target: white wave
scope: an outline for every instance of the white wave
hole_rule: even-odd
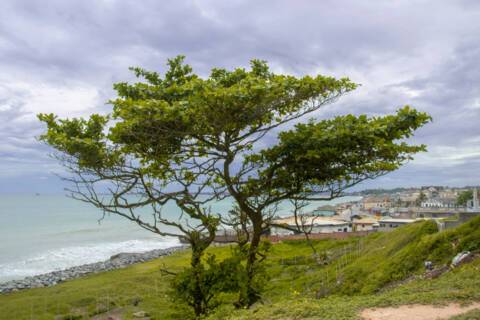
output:
[[[163,238],[160,240],[131,240],[119,242],[104,242],[93,245],[71,246],[53,250],[49,250],[32,256],[20,261],[5,263],[0,265],[0,282],[27,277],[69,268],[75,266],[97,262],[107,260],[113,255],[123,252],[135,253],[140,252],[144,252],[156,249],[163,249],[176,246],[180,244],[177,238]]]

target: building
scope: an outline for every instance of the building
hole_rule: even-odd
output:
[[[353,204],[344,205],[342,206],[338,206],[336,212],[340,219],[347,221],[351,221],[353,216],[360,216],[362,212],[362,207],[357,204],[353,203]]]
[[[355,216],[353,217],[352,218],[352,231],[356,232],[357,231],[373,231],[378,230],[379,225],[378,220],[372,217],[364,216]]]
[[[350,232],[352,231],[352,224],[351,222],[333,218],[329,217],[315,216],[304,216],[304,224],[308,232],[310,229],[312,234],[319,233]],[[295,221],[295,217],[294,216],[278,219],[273,221],[273,225],[270,229],[270,235],[290,235],[298,233],[302,233],[302,231],[297,228]]]
[[[367,197],[363,199],[362,203],[363,209],[368,211],[374,209],[386,209],[391,207],[391,201],[390,197],[386,196],[370,196],[372,197]]]
[[[432,198],[421,202],[420,207],[425,208],[455,208],[456,206],[456,199],[454,198]]]
[[[402,226],[406,224],[412,223],[418,221],[415,219],[400,219],[388,218],[386,217],[381,219],[377,222],[379,223],[378,231],[390,231],[400,226]]]
[[[418,197],[419,197],[420,193],[421,192],[405,192],[399,194],[395,202],[395,205],[400,206],[406,206],[406,207],[415,205]]]
[[[326,206],[321,206],[312,211],[312,213],[311,214],[315,216],[331,216],[335,215],[336,211],[336,209],[334,206],[328,205],[324,205]]]
[[[393,218],[408,219],[416,218],[417,216],[416,211],[415,213],[415,208],[395,207],[396,208],[391,208],[389,211],[389,216]]]
[[[421,218],[436,219],[443,218],[441,219],[456,217],[459,212],[461,212],[462,211],[458,209],[446,208],[415,208],[414,212],[416,218]]]
[[[431,186],[429,187],[422,187],[421,192],[425,194],[427,198],[435,198],[439,195],[439,191],[441,188],[442,187],[437,187]]]
[[[453,189],[445,189],[441,191],[440,191],[438,195],[439,198],[442,199],[456,199],[458,196],[458,191]]]

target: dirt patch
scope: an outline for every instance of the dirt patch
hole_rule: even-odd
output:
[[[98,314],[90,318],[92,320],[121,320],[123,319],[124,309],[122,308],[116,308],[104,313]]]
[[[466,306],[461,306],[458,304],[452,303],[445,306],[423,305],[416,304],[412,305],[406,305],[398,307],[378,308],[366,309],[361,312],[361,317],[366,320],[428,320],[447,319],[454,316],[460,315],[469,311],[480,308],[480,301]]]

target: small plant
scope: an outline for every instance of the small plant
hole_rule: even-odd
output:
[[[83,316],[81,315],[65,315],[60,319],[65,320],[79,320],[83,319]]]
[[[221,293],[236,292],[240,289],[241,283],[244,279],[244,268],[241,267],[241,256],[235,254],[219,263],[215,255],[209,255],[206,260],[206,266],[203,264],[199,264],[194,267],[190,267],[179,273],[175,277],[172,283],[175,298],[186,303],[190,306],[199,309],[194,311],[198,315],[207,314],[219,304],[218,297]],[[200,299],[201,303],[197,304]]]

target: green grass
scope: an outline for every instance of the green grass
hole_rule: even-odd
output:
[[[480,309],[475,309],[465,314],[458,316],[456,316],[449,319],[451,320],[480,320]]]
[[[457,252],[464,250],[480,250],[480,217],[455,229],[438,233],[434,222],[422,222],[406,226],[389,233],[377,233],[364,238],[352,238],[344,240],[322,240],[314,242],[317,250],[328,264],[318,266],[311,257],[311,251],[304,241],[291,241],[273,245],[267,264],[270,277],[262,301],[248,310],[238,310],[233,307],[234,295],[224,295],[220,307],[208,318],[220,319],[356,319],[359,310],[369,307],[386,306],[415,303],[441,303],[449,301],[467,302],[480,300],[480,260],[475,261],[433,280],[422,280],[414,277],[423,272],[423,262],[430,259],[438,266],[448,263]],[[133,311],[143,310],[150,314],[152,319],[186,319],[192,315],[187,308],[169,299],[169,284],[171,276],[161,274],[160,269],[164,267],[174,271],[180,270],[188,264],[189,252],[179,252],[171,256],[161,258],[147,263],[135,265],[125,269],[102,273],[71,281],[49,288],[33,289],[0,296],[0,319],[84,319],[113,310],[123,315],[125,319],[131,319]],[[214,253],[221,258],[229,255],[229,247],[210,248],[210,253]],[[478,312],[473,311],[461,319],[478,319]],[[405,283],[404,279],[414,279]]]

